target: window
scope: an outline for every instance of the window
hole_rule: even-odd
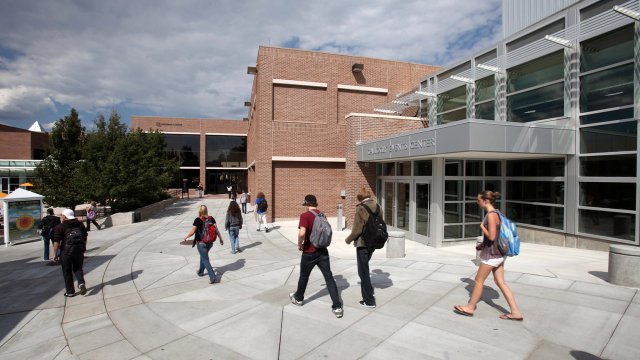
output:
[[[528,122],[564,116],[564,60],[562,50],[507,70],[507,121],[518,122]]]
[[[475,118],[479,119],[494,120],[495,118],[495,76],[492,75],[476,81],[475,106]]]
[[[564,191],[565,187],[564,158],[551,159],[513,160],[507,161],[506,201],[505,214],[516,222],[562,230],[564,226]]]
[[[635,42],[633,25],[629,25],[581,42],[580,74],[580,93],[579,154],[580,168],[578,176],[579,195],[578,212],[578,232],[620,240],[633,241],[636,237],[636,233],[637,132],[637,121],[633,116],[634,96],[634,48]],[[604,6],[611,8],[617,1],[605,1],[586,8],[581,11],[581,17],[593,10],[590,16],[607,10]]]
[[[185,167],[199,167],[199,157],[200,145],[199,143],[200,135],[165,134],[166,146],[165,150],[169,157],[177,159],[180,161],[180,166]]]
[[[419,161],[414,161],[414,176],[432,176],[432,161],[430,160],[423,160]]]
[[[234,136],[212,135],[206,135],[206,163],[208,167],[247,167],[247,141],[245,136]]]
[[[565,28],[565,23],[563,18],[543,27],[521,37],[506,44],[507,52],[511,52],[519,48],[520,48],[540,39],[544,38],[544,36],[548,34],[552,34],[561,30]]]
[[[438,124],[442,124],[454,121],[462,120],[466,118],[466,85],[463,85],[442,93],[438,95],[437,105],[438,103],[437,114]]]

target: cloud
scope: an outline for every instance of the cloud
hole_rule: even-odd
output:
[[[445,65],[489,46],[500,38],[500,0],[480,1],[419,0],[396,2],[377,0],[363,2],[331,0],[319,2],[277,1],[188,0],[184,1],[87,1],[59,0],[53,1],[0,1],[0,120],[49,121],[54,119],[33,119],[45,109],[55,110],[55,104],[62,104],[90,114],[109,113],[111,109],[139,111],[141,115],[191,116],[241,119],[248,111],[242,104],[251,95],[252,77],[246,74],[246,66],[255,64],[258,45],[264,44],[440,65]]]

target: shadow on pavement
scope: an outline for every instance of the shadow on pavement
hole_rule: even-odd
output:
[[[261,241],[257,241],[245,246],[240,246],[240,249],[243,251],[247,249],[261,245],[262,243]]]
[[[503,313],[508,313],[511,312],[500,305],[495,303],[493,299],[499,299],[500,297],[499,292],[492,288],[484,285],[483,289],[483,293],[481,299],[483,301],[492,307]],[[465,287],[470,296],[476,281],[468,278],[461,278],[461,281],[467,284]]]
[[[583,351],[573,350],[569,352],[571,353],[570,354],[574,359],[579,360],[602,360],[602,358],[592,354]]]
[[[382,271],[381,269],[373,269],[371,272],[371,282],[374,288],[384,289],[393,286],[393,282],[390,278],[390,273]]]
[[[143,271],[141,270],[137,270],[133,272],[108,281],[89,288],[90,290],[88,295],[94,295],[98,293],[107,285],[116,285],[131,281],[137,278]]]
[[[588,272],[591,276],[592,275],[605,281],[608,281],[608,272],[596,271],[590,271]]]
[[[235,271],[240,269],[244,267],[247,260],[243,259],[239,259],[234,262],[226,265],[221,266],[216,268],[217,272],[224,273],[228,271]]]

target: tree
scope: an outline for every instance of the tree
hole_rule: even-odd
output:
[[[84,200],[83,188],[82,159],[82,148],[85,137],[85,130],[82,126],[77,111],[72,108],[69,114],[55,123],[49,138],[49,145],[45,159],[34,169],[36,177],[34,185],[39,193],[45,196],[45,200],[48,205],[52,206],[73,208]]]

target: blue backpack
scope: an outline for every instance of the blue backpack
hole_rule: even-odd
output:
[[[499,252],[504,256],[518,256],[520,249],[520,239],[517,233],[516,227],[515,223],[514,223],[500,212],[496,211],[500,218],[501,223],[500,226],[500,232],[497,240]]]

